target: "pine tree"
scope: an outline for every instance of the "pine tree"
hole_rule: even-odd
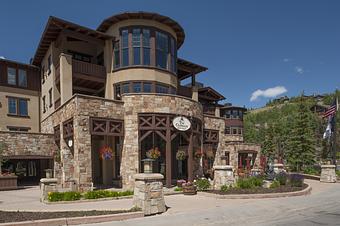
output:
[[[307,165],[312,165],[315,161],[315,140],[313,135],[314,131],[312,125],[312,121],[311,112],[310,112],[307,104],[303,100],[303,96],[301,95],[298,106],[298,110],[293,126],[290,137],[288,138],[288,142],[287,159],[289,164],[296,170],[301,170],[302,166]]]
[[[276,154],[276,146],[274,142],[274,130],[272,125],[269,125],[267,129],[265,131],[265,138],[262,147],[262,154],[263,154],[267,157],[269,162],[273,162]]]

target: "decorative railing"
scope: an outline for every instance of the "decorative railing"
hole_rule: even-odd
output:
[[[213,115],[214,117],[216,108],[215,106],[209,106],[203,105],[203,113],[209,115]]]

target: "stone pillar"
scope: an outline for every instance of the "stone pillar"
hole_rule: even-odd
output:
[[[40,201],[42,202],[46,200],[47,200],[48,194],[50,192],[56,192],[57,190],[57,182],[58,182],[57,178],[43,178],[41,179],[40,180]]]
[[[151,174],[140,173],[134,175],[135,183],[133,201],[134,206],[142,209],[145,215],[151,215],[165,212],[166,210],[163,191],[163,185],[161,181],[164,178],[162,174],[153,173]]]
[[[110,77],[113,67],[112,69],[113,61],[113,46],[112,39],[107,39],[109,40],[105,40],[104,53],[104,63],[106,70],[107,75],[106,78],[105,97],[105,98],[110,99],[114,99],[114,95],[113,85],[111,79],[111,75]]]
[[[274,173],[277,174],[283,171],[284,171],[284,165],[280,163],[274,163],[273,166]]]
[[[320,182],[331,183],[335,183],[336,181],[336,170],[335,172],[336,166],[334,165],[322,165],[321,167],[321,171]]]
[[[216,190],[220,190],[222,185],[229,185],[227,186],[234,184],[235,180],[233,172],[233,166],[229,165],[218,165],[214,166],[214,173],[213,188]]]
[[[198,87],[194,86],[192,88],[192,99],[196,101],[198,101]]]
[[[215,117],[221,117],[220,113],[220,109],[221,108],[217,107],[215,109]]]
[[[60,56],[60,91],[61,105],[63,104],[72,97],[73,93],[72,86],[73,88],[72,81],[72,56],[67,54],[61,53]]]

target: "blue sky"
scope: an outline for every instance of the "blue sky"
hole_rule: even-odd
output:
[[[202,1],[198,0],[184,1],[136,0],[72,1],[68,0],[48,1],[34,1],[2,0],[0,10],[0,55],[13,60],[27,62],[34,54],[41,35],[49,15],[53,15],[92,28],[96,28],[102,20],[112,15],[125,11],[151,11],[166,15],[178,21],[184,28],[186,35],[185,41],[179,52],[180,57],[208,67],[208,71],[199,75],[198,80],[213,87],[225,96],[228,102],[249,107],[259,107],[265,104],[269,98],[279,94],[291,96],[300,94],[303,89],[306,94],[330,92],[334,91],[336,87],[340,88],[340,1],[333,0],[288,0],[284,1],[278,0],[238,0]]]

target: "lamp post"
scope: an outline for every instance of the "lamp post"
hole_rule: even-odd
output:
[[[153,173],[153,164],[154,160],[155,159],[147,158],[142,160],[144,168],[144,173],[149,173],[147,174]]]

